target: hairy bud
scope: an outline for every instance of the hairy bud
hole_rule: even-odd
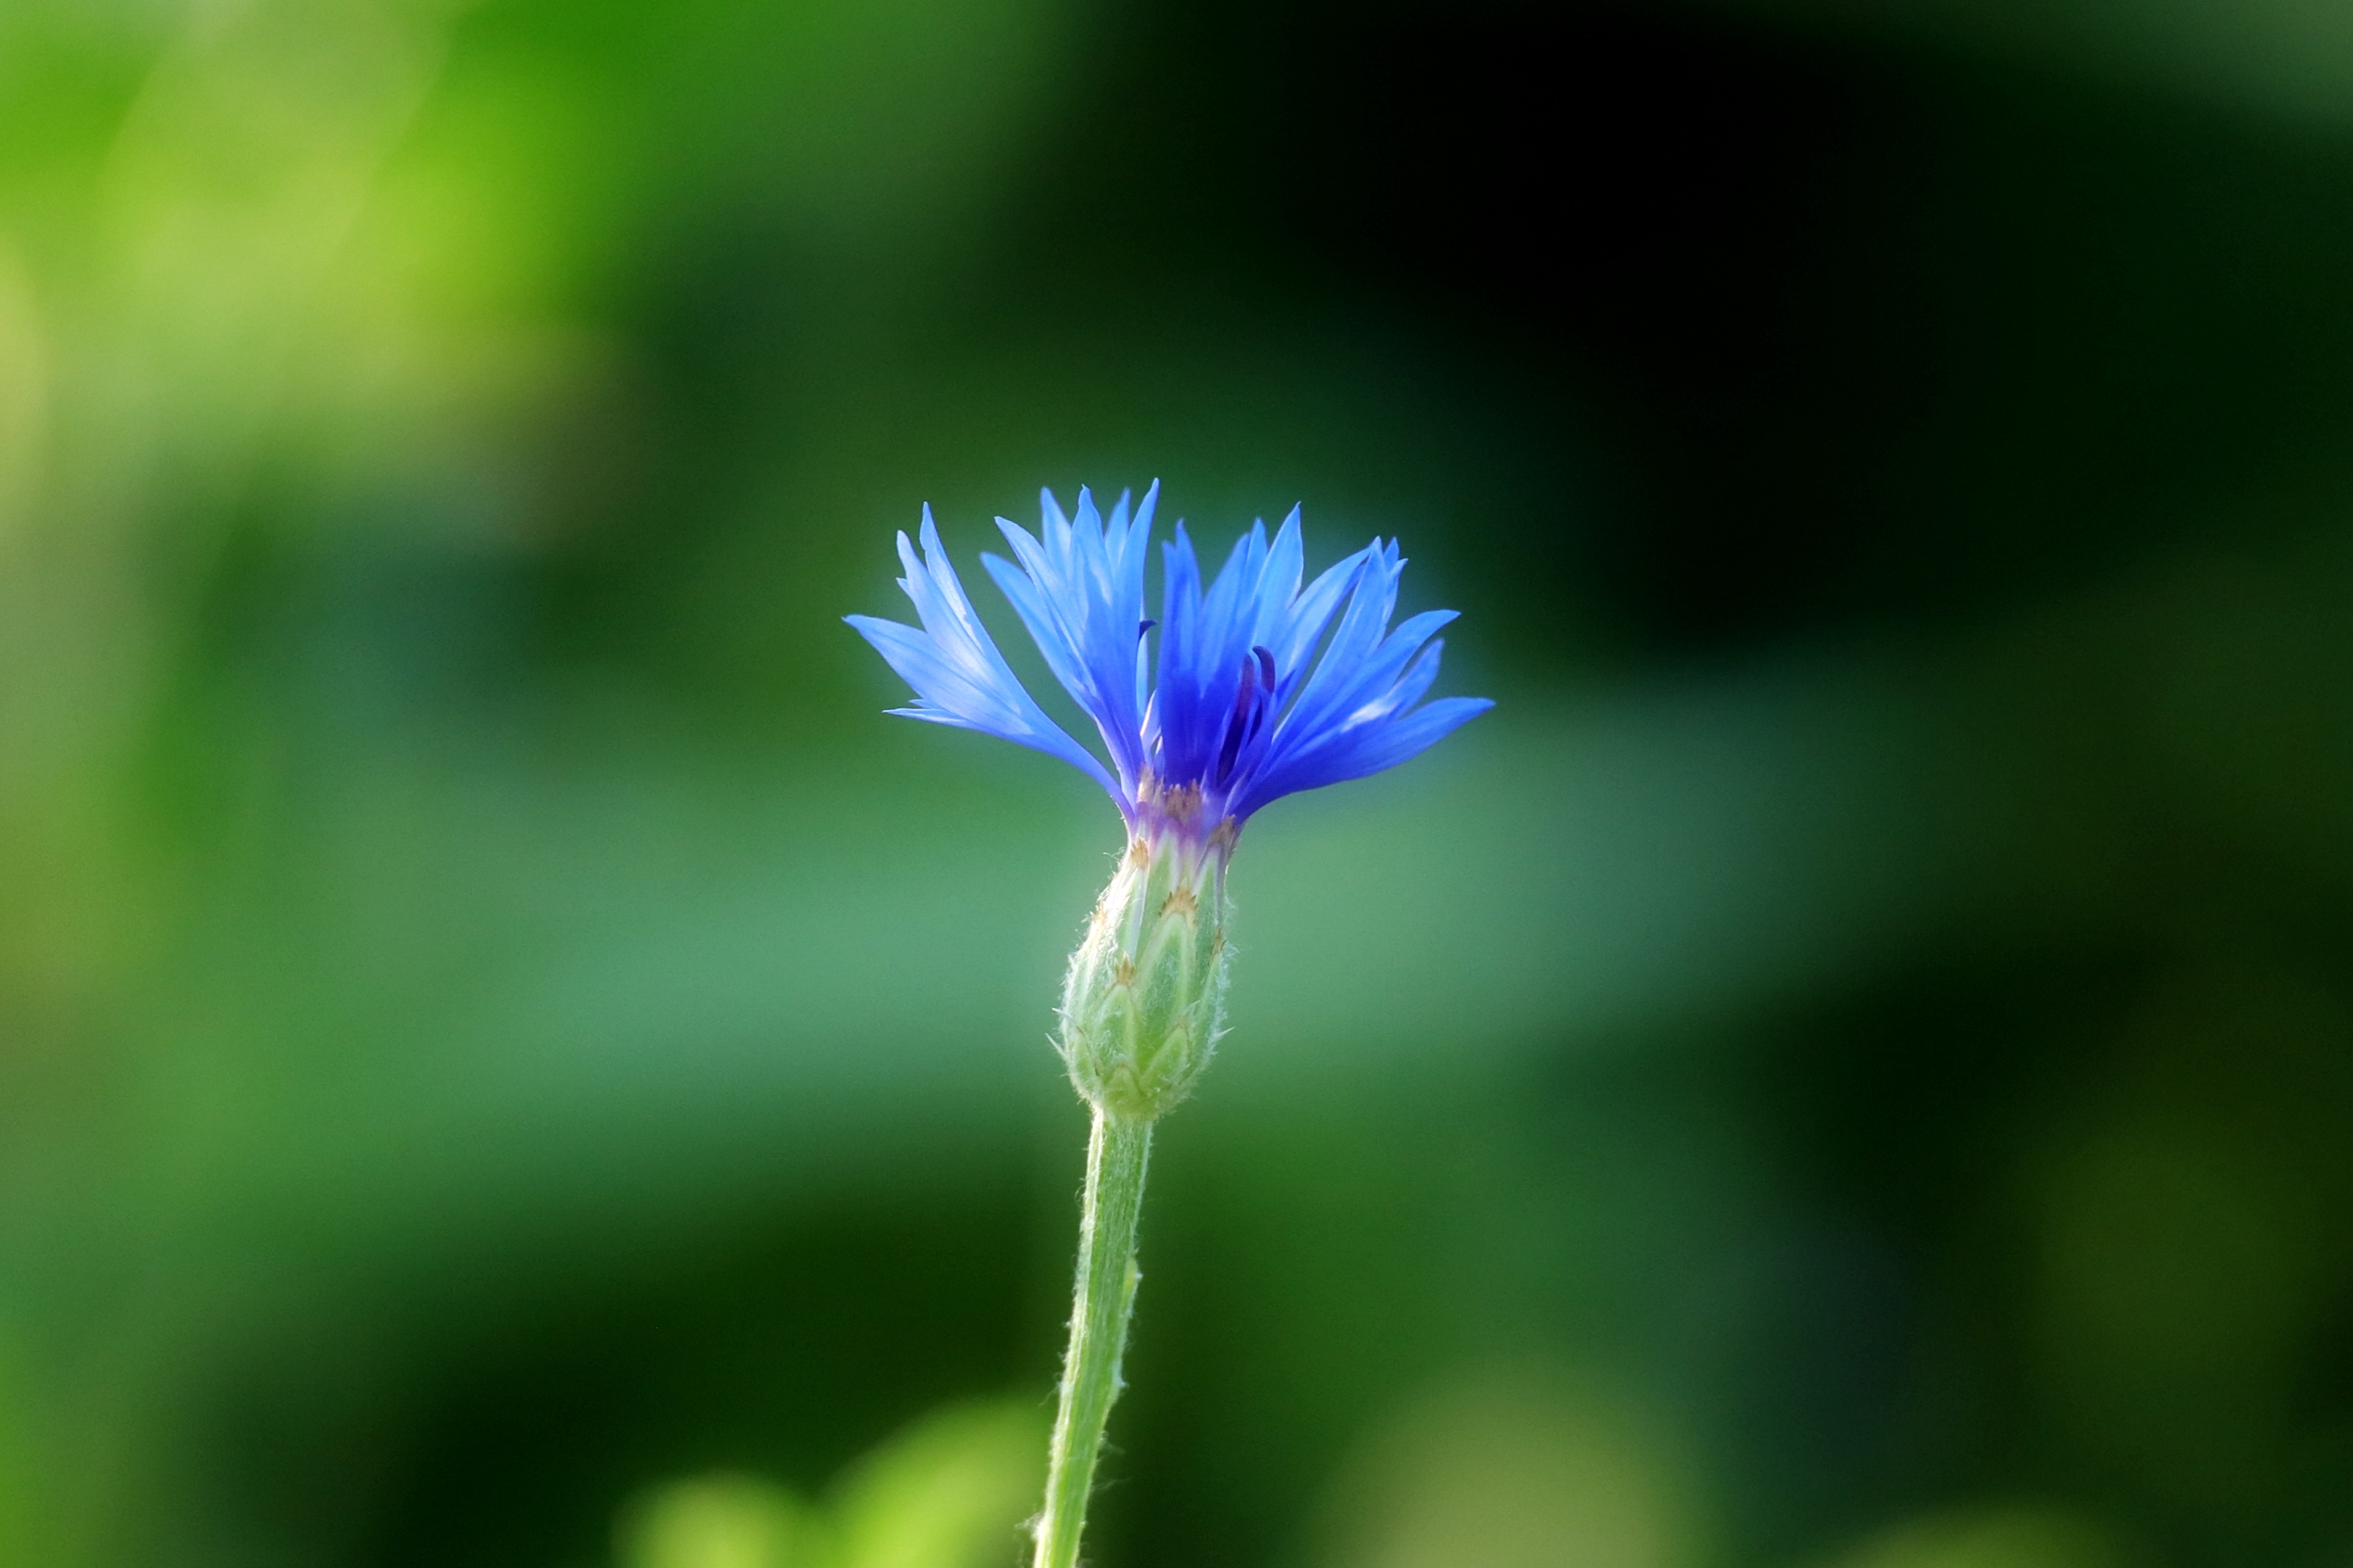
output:
[[[1181,1100],[1209,1059],[1222,1029],[1228,956],[1224,870],[1234,839],[1229,826],[1202,837],[1169,827],[1133,836],[1071,960],[1063,995],[1060,1048],[1080,1095],[1103,1111],[1128,1121],[1151,1121]]]

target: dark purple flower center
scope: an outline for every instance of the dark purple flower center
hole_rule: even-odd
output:
[[[1260,735],[1272,709],[1277,683],[1273,655],[1264,646],[1252,646],[1250,658],[1244,659],[1232,709],[1229,716],[1212,782],[1220,791],[1230,784],[1237,762],[1244,748]]]

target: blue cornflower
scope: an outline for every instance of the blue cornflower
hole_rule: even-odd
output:
[[[897,542],[921,627],[860,616],[847,617],[917,693],[902,715],[986,731],[1063,759],[1104,785],[1127,820],[1128,840],[1069,961],[1055,1040],[1074,1087],[1093,1110],[1073,1310],[1032,1568],[1074,1568],[1137,1282],[1135,1229],[1154,1123],[1187,1094],[1223,1036],[1229,964],[1227,864],[1243,824],[1279,796],[1377,773],[1415,755],[1493,704],[1469,697],[1420,701],[1437,676],[1448,610],[1427,612],[1389,627],[1403,563],[1394,542],[1376,541],[1304,585],[1298,510],[1270,540],[1255,524],[1207,588],[1182,523],[1165,550],[1160,616],[1146,617],[1145,579],[1157,484],[1132,511],[1125,493],[1105,518],[1082,489],[1075,521],[1044,491],[1042,538],[999,519],[1015,560],[982,557],[1060,683],[1096,725],[1108,763],[1050,719],[1016,678],[972,607],[925,507],[917,551],[902,531]]]
[[[866,616],[846,617],[915,690],[916,701],[894,713],[992,733],[1067,761],[1104,785],[1136,837],[1156,840],[1167,830],[1228,850],[1250,815],[1280,796],[1381,772],[1419,753],[1493,704],[1482,698],[1421,699],[1438,674],[1442,641],[1434,636],[1456,613],[1429,610],[1389,628],[1403,563],[1395,542],[1377,540],[1303,586],[1303,547],[1296,507],[1270,541],[1256,523],[1207,588],[1182,522],[1164,549],[1165,582],[1159,617],[1145,616],[1145,566],[1158,484],[1132,510],[1125,492],[1104,518],[1082,488],[1075,521],[1044,490],[1041,538],[1002,518],[997,522],[1018,562],[984,554],[983,563],[1018,613],[1055,677],[1094,722],[1109,755],[1109,766],[1048,716],[1014,675],[976,614],[941,544],[927,505],[920,531],[922,561],[902,531],[897,543],[922,629]]]

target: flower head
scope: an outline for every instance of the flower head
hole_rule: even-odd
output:
[[[1378,773],[1419,752],[1493,704],[1480,698],[1422,699],[1437,675],[1448,611],[1427,611],[1389,627],[1403,564],[1396,542],[1376,540],[1303,586],[1303,553],[1296,507],[1270,542],[1262,523],[1252,526],[1207,587],[1182,522],[1164,548],[1164,588],[1158,617],[1146,616],[1145,574],[1158,485],[1132,509],[1124,492],[1105,518],[1083,488],[1073,520],[1044,491],[1040,536],[998,519],[1016,560],[984,554],[983,563],[1023,622],[1052,673],[1097,726],[1109,765],[1048,717],[1014,675],[974,611],[924,508],[920,556],[902,531],[897,543],[921,628],[860,615],[847,618],[916,691],[915,703],[894,713],[994,733],[1070,762],[1105,786],[1136,834],[1231,841],[1252,813],[1282,795]]]

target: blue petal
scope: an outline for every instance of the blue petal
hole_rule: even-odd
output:
[[[1369,568],[1375,551],[1370,546],[1329,567],[1297,598],[1283,617],[1280,637],[1265,642],[1276,658],[1282,699],[1287,700],[1299,688],[1310,669],[1309,658],[1343,600],[1353,592],[1363,573]]]
[[[1163,548],[1165,581],[1159,664],[1153,701],[1159,742],[1158,774],[1166,782],[1198,781],[1206,772],[1216,737],[1208,732],[1215,716],[1207,710],[1202,689],[1202,595],[1198,563],[1181,521],[1173,542]]]
[[[1395,560],[1394,546],[1385,549],[1377,540],[1365,553],[1345,608],[1327,647],[1278,727],[1277,742],[1281,749],[1287,736],[1309,744],[1324,727],[1341,720],[1349,710],[1340,704],[1354,691],[1363,663],[1377,647],[1395,600],[1396,574],[1402,563]]]
[[[900,583],[916,607],[922,629],[862,615],[845,617],[916,691],[917,702],[894,713],[987,732],[1056,756],[1086,772],[1117,797],[1118,788],[1103,765],[1048,717],[1014,676],[973,609],[939,542],[928,506],[922,525],[923,561],[902,531],[898,548],[908,574]]]
[[[1042,540],[1001,518],[997,523],[1020,564],[985,555],[984,563],[1013,605],[1058,679],[1094,721],[1118,768],[1124,785],[1132,793],[1144,763],[1140,713],[1145,699],[1137,675],[1137,649],[1141,637],[1145,549],[1158,489],[1155,483],[1130,521],[1128,496],[1124,493],[1106,521],[1097,512],[1090,491],[1082,490],[1075,526],[1063,513],[1050,491],[1041,493]]]
[[[1364,722],[1376,711],[1388,712],[1404,705],[1391,693],[1414,656],[1438,630],[1457,617],[1457,612],[1440,610],[1417,615],[1390,632],[1375,651],[1341,672],[1319,692],[1320,710],[1301,715],[1286,731],[1295,745],[1314,744],[1321,731]]]
[[[1163,551],[1165,580],[1156,661],[1143,616],[1145,572],[1158,486],[1132,510],[1125,492],[1105,516],[1082,489],[1073,516],[1044,491],[1038,535],[998,520],[1013,558],[982,558],[1056,677],[1092,718],[1109,749],[1118,777],[1045,716],[1013,676],[969,605],[925,509],[921,561],[902,534],[899,545],[922,629],[857,616],[849,620],[918,692],[908,716],[982,730],[1063,758],[1103,783],[1133,818],[1147,775],[1165,786],[1199,785],[1212,818],[1243,819],[1280,795],[1376,773],[1414,755],[1491,705],[1481,699],[1449,699],[1418,707],[1438,676],[1444,644],[1435,636],[1454,613],[1428,611],[1390,628],[1403,563],[1395,542],[1377,540],[1305,585],[1300,514],[1295,507],[1270,542],[1262,522],[1243,535],[1208,584],[1182,523]]]
[[[1489,699],[1449,698],[1432,701],[1399,719],[1336,735],[1321,747],[1289,758],[1253,780],[1245,796],[1238,796],[1229,810],[1242,818],[1282,795],[1371,775],[1398,764],[1428,749],[1461,725],[1494,706]]]

